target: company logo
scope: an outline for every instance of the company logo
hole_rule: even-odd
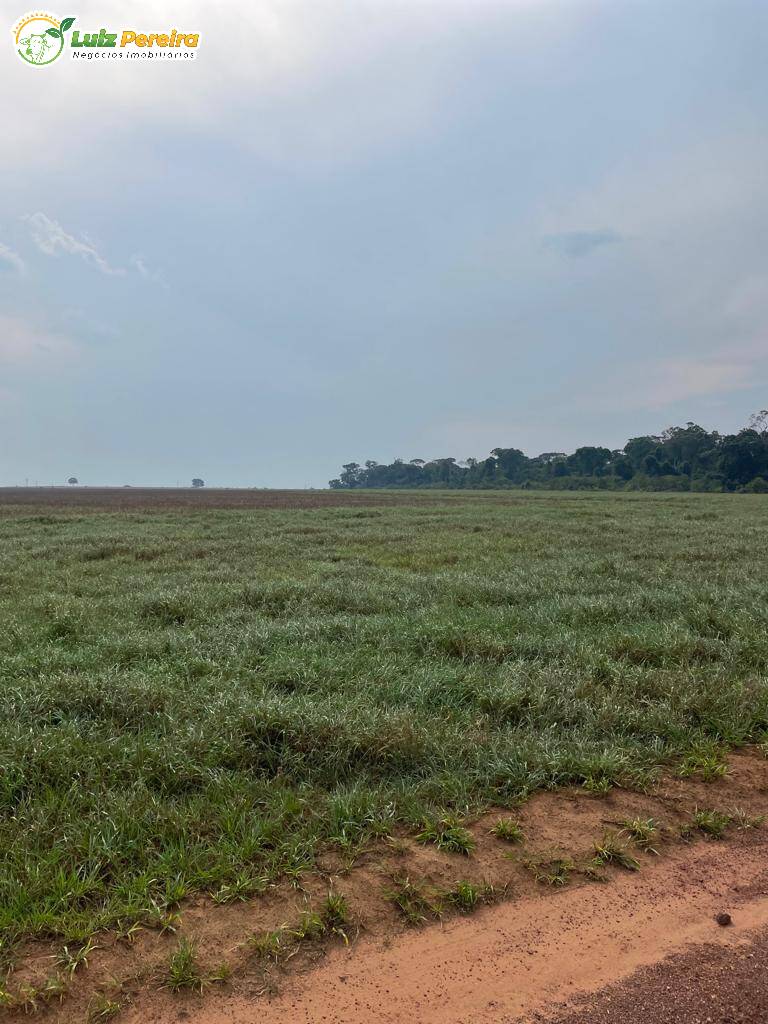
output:
[[[132,29],[124,29],[119,32],[111,32],[102,27],[95,31],[76,29],[66,36],[76,19],[68,16],[60,21],[50,13],[34,12],[22,17],[13,29],[14,44],[20,59],[34,66],[44,66],[52,63],[59,58],[65,49],[69,49],[71,58],[113,58],[121,60],[127,57],[161,59],[194,58],[200,35],[172,29],[162,32],[142,32]]]
[[[59,20],[47,13],[38,12],[29,14],[20,20],[14,29],[14,40],[19,57],[27,63],[38,66],[50,64],[60,57],[64,49],[64,34],[73,25],[75,18],[69,17]]]

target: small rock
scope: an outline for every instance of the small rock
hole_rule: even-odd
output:
[[[722,912],[718,913],[715,919],[718,924],[723,927],[731,926],[732,920],[730,913]]]

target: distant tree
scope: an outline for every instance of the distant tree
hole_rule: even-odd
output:
[[[494,448],[491,453],[496,458],[498,467],[503,477],[511,481],[517,481],[522,479],[528,462],[529,461],[521,450],[513,448]]]
[[[760,434],[768,433],[768,410],[763,409],[751,415],[748,421],[746,429],[755,431]]]
[[[201,488],[205,486],[204,480],[200,478],[193,478],[192,483],[192,488]]]
[[[352,462],[342,466],[343,471],[340,475],[341,484],[345,487],[352,488],[359,485],[360,475],[362,471],[358,463]]]
[[[562,452],[546,452],[536,456],[536,461],[537,461],[543,464],[548,464],[566,458],[566,454]]]
[[[604,447],[583,446],[577,449],[567,460],[572,470],[578,474],[585,475],[599,475],[606,470],[609,461],[611,457],[611,451]]]
[[[753,430],[743,429],[737,435],[725,438],[719,450],[719,467],[729,482],[743,486],[756,476],[768,473],[768,453],[764,436]]]
[[[634,470],[642,470],[644,459],[655,451],[659,443],[659,438],[652,436],[641,436],[629,440],[624,447],[624,452]]]
[[[78,485],[78,479],[73,476],[68,478],[67,483],[70,485]]]
[[[722,491],[748,491],[761,493],[768,476],[768,410],[762,410],[750,418],[750,426],[730,436],[708,431],[690,420],[682,427],[669,427],[660,434],[632,437],[621,450],[598,446],[581,446],[572,455],[550,450],[530,459],[517,448],[494,448],[488,457],[481,460],[469,456],[462,462],[450,457],[404,462],[401,457],[384,464],[369,459],[362,466],[357,463],[345,464],[339,476],[330,482],[331,488],[506,488],[510,487],[609,490]]]

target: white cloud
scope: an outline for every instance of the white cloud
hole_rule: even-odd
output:
[[[0,315],[0,367],[20,367],[43,363],[47,365],[76,357],[79,352],[78,347],[70,339],[40,328],[19,317]]]
[[[48,255],[55,255],[59,251],[80,257],[87,263],[105,274],[119,276],[125,273],[124,269],[112,267],[101,255],[93,244],[85,237],[79,239],[65,231],[59,223],[41,212],[37,212],[24,218],[30,227],[32,237],[39,250]]]
[[[135,254],[130,257],[129,262],[130,266],[145,280],[158,284],[166,288],[168,287],[160,270],[153,270],[148,266],[144,257],[140,254]]]
[[[478,23],[477,0],[412,0],[407,4],[384,0],[258,0],[254,4],[204,3],[200,0],[170,0],[163,8],[163,23],[199,32],[200,42],[195,61],[73,61],[67,55],[33,81],[20,60],[0,62],[0,94],[18,93],[21,99],[8,113],[5,128],[18,141],[8,158],[35,172],[80,163],[84,145],[101,168],[136,157],[136,139],[140,137],[141,161],[148,174],[165,174],[167,169],[157,146],[177,134],[182,141],[201,129],[235,142],[267,161],[301,171],[317,162],[337,166],[340,162],[417,137],[437,118],[449,116],[446,99],[451,93],[456,57]],[[482,0],[483,20],[508,20],[515,11],[517,48],[522,55],[542,25],[552,38],[567,31],[580,14],[575,3],[572,11],[542,0]],[[80,0],[75,26],[87,31],[93,24],[126,28],[127,6],[117,0]],[[157,24],[157,5],[145,0],[132,0],[129,20],[134,27]],[[40,119],[44,112],[47,124],[67,120],[68,132],[39,144]],[[92,126],[104,119],[121,126],[121,131],[95,139]]]
[[[17,253],[4,243],[0,242],[0,264],[7,266],[14,270],[19,274],[23,274],[26,270],[26,266],[23,259]]]
[[[651,378],[633,403],[648,408],[661,407],[692,398],[722,394],[755,386],[754,374],[757,368],[754,362],[744,358],[737,361],[730,357],[699,358],[693,356],[659,361],[652,369]]]

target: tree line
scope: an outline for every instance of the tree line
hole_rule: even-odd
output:
[[[373,488],[447,488],[486,489],[509,488],[708,491],[768,493],[768,409],[751,416],[748,425],[734,434],[721,434],[689,421],[684,427],[669,427],[660,434],[630,438],[621,450],[598,446],[582,446],[572,453],[548,452],[529,458],[518,448],[494,448],[487,458],[458,460],[454,458],[395,460],[388,465],[369,460],[362,465],[352,462],[344,465],[339,477],[328,482],[332,489]]]

